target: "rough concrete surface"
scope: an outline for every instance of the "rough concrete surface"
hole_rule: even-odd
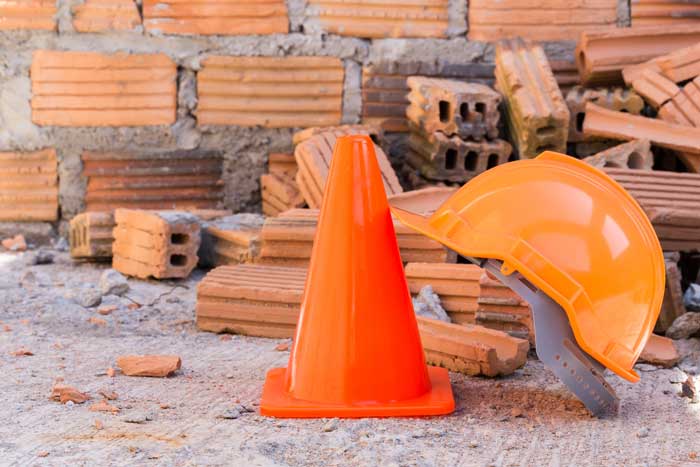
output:
[[[71,262],[65,252],[55,252],[55,264],[27,266],[27,254],[0,254],[0,395],[0,464],[24,466],[129,465],[197,466],[202,465],[277,465],[490,466],[686,466],[695,452],[700,454],[700,405],[678,395],[686,375],[678,368],[662,370],[649,365],[637,365],[643,379],[638,385],[607,375],[623,402],[617,419],[595,420],[555,377],[533,358],[511,378],[490,379],[451,374],[457,409],[454,414],[437,419],[281,420],[259,416],[257,406],[266,370],[287,364],[288,352],[274,349],[282,340],[233,336],[229,338],[196,331],[194,324],[195,286],[204,273],[199,271],[185,281],[130,281],[125,296],[104,295],[99,306],[85,309],[68,296],[85,284],[96,287],[106,266]],[[182,369],[171,378],[145,378],[107,375],[120,354],[174,354],[182,358]],[[92,397],[85,404],[65,405],[48,399],[57,378]],[[680,342],[686,371],[697,371],[700,348],[696,339]],[[117,398],[106,402],[120,410],[115,414],[89,411],[91,405],[101,400],[100,391]],[[32,352],[31,357],[11,354],[22,349]]]

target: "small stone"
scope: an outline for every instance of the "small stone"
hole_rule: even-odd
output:
[[[511,409],[511,417],[517,418],[522,417],[523,417],[523,413],[522,409],[516,407],[516,408]]]
[[[101,327],[106,326],[107,322],[103,319],[95,317],[91,317],[86,320],[90,323]]]
[[[331,419],[325,423],[322,429],[323,432],[331,432],[337,429],[338,424],[338,420],[336,419]]]
[[[477,442],[473,440],[468,443],[468,447],[473,448],[475,448],[479,446],[478,442]]]
[[[102,295],[98,289],[89,286],[78,289],[68,291],[65,296],[84,308],[91,308],[99,305],[102,299]]]
[[[129,289],[129,285],[126,278],[119,272],[113,269],[108,269],[102,273],[100,280],[100,288],[103,295],[116,295],[120,296],[126,293]]]
[[[102,412],[117,413],[121,410],[119,408],[110,404],[106,400],[102,400],[90,406],[89,411],[96,412]]]
[[[109,391],[104,389],[97,392],[106,399],[109,400],[115,400],[118,398],[118,394],[114,391]]]
[[[54,244],[53,248],[58,251],[64,252],[68,251],[70,246],[69,245],[68,241],[64,237],[60,237]]]
[[[60,402],[63,404],[67,404],[68,402],[82,404],[91,398],[87,395],[79,391],[74,387],[57,384],[53,386],[49,399]]]
[[[49,453],[48,451],[41,451],[37,453],[37,457],[45,458],[46,457],[50,454]]]
[[[687,378],[682,384],[681,387],[681,393],[683,396],[693,400],[697,397],[697,391],[695,383],[693,377],[689,374]]]
[[[144,412],[137,412],[126,416],[121,420],[127,423],[142,424],[152,420],[151,415]]]
[[[1,241],[2,245],[5,249],[11,251],[26,251],[27,247],[26,241],[23,235],[18,234],[13,237],[7,238]]]
[[[31,356],[35,355],[31,351],[24,348],[20,348],[20,349],[10,352],[11,355],[17,357],[27,356]]]
[[[104,425],[102,421],[98,419],[96,419],[94,423],[94,427],[98,430],[102,430],[104,427]]]
[[[106,371],[106,375],[109,377],[114,377],[116,372],[115,373],[115,369],[111,367],[109,367]]]
[[[290,347],[290,344],[288,343],[279,343],[275,348],[276,351],[288,351]]]
[[[35,252],[29,253],[26,261],[28,265],[43,265],[52,264],[54,261],[54,255],[51,251],[40,249]]]
[[[637,437],[640,438],[644,438],[648,437],[650,431],[649,428],[645,427],[642,427],[637,433]]]
[[[700,284],[691,283],[684,293],[683,298],[683,304],[687,310],[696,311],[700,311]]]
[[[688,312],[677,317],[666,332],[666,336],[675,339],[686,339],[700,331],[700,312]]]
[[[432,285],[427,285],[422,288],[417,296],[413,300],[414,311],[417,316],[443,321],[448,323],[452,321],[442,306],[438,295],[433,290]]]
[[[115,305],[103,305],[97,309],[97,312],[102,315],[108,315],[117,310],[119,306]]]
[[[228,379],[232,379],[236,376],[232,374],[226,374],[225,378],[226,377]]]
[[[169,376],[181,368],[181,360],[179,356],[173,355],[128,355],[118,357],[117,361],[117,365],[125,375],[130,376],[163,377]]]
[[[235,409],[229,409],[225,411],[220,415],[219,414],[218,418],[227,419],[236,419],[240,417],[241,415],[240,411],[234,408]]]

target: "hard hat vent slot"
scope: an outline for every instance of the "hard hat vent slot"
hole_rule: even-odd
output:
[[[451,111],[450,107],[450,103],[448,101],[440,100],[438,105],[439,107],[439,117],[441,122],[446,123],[450,120]],[[467,111],[468,113],[468,108]]]

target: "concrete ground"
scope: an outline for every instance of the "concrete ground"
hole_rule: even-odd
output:
[[[194,324],[195,286],[204,273],[198,270],[188,281],[132,281],[125,297],[105,296],[102,303],[118,308],[104,315],[75,303],[74,297],[97,285],[105,266],[73,263],[65,252],[55,252],[54,264],[30,265],[32,253],[0,255],[0,465],[77,466],[145,465],[184,466],[234,465],[247,466],[287,465],[320,466],[347,465],[370,466],[667,466],[695,465],[693,459],[700,456],[700,405],[678,395],[685,371],[638,365],[643,380],[636,385],[608,375],[622,401],[619,417],[608,420],[595,420],[548,370],[534,358],[511,378],[490,379],[451,374],[457,409],[451,416],[423,419],[285,420],[262,417],[256,412],[266,369],[287,364],[288,352],[274,349],[282,340],[233,336],[229,338],[197,331]],[[182,357],[182,371],[167,379],[106,375],[120,354],[169,353]],[[53,383],[60,379],[93,397],[86,404],[64,405],[48,399]],[[681,366],[686,372],[697,372],[700,365],[700,339],[680,342],[685,358]],[[110,402],[121,410],[116,414],[89,411],[91,404],[100,399],[99,390],[115,391],[119,398]],[[32,352],[32,356],[13,356],[20,348]]]

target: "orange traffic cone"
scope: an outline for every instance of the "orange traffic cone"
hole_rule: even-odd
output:
[[[455,406],[446,369],[426,366],[419,334],[404,274],[392,221],[372,141],[366,136],[345,136],[337,140],[326,187],[298,325],[288,367],[268,371],[260,406],[261,414],[278,417],[373,417],[438,415],[452,412]]]

